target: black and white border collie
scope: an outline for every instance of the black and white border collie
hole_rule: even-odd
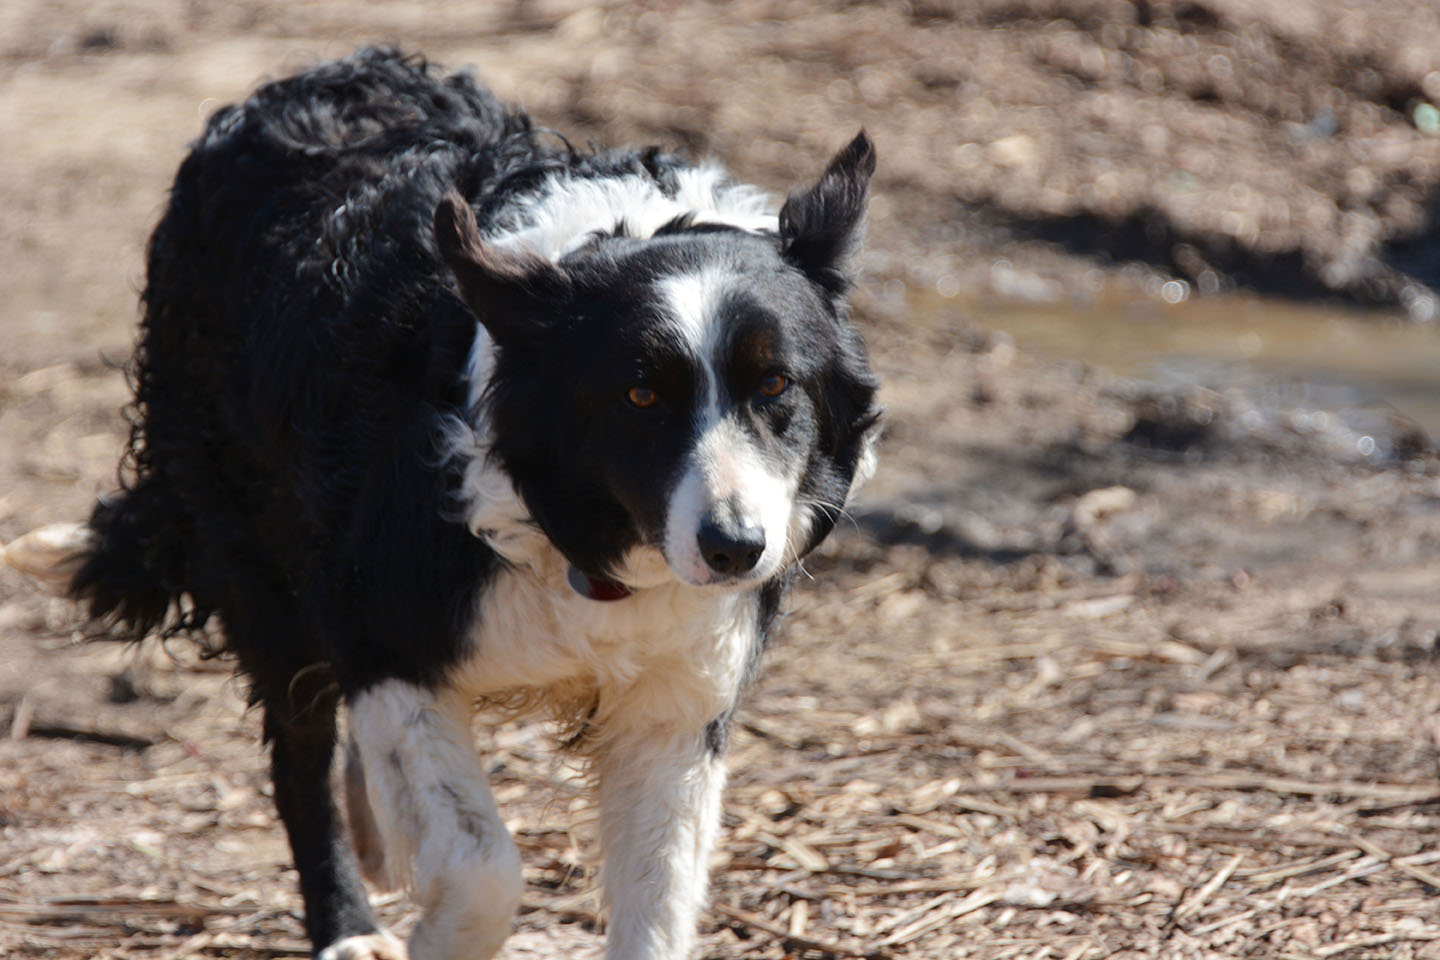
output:
[[[95,508],[71,591],[97,615],[142,633],[199,630],[213,615],[263,714],[278,810],[289,836],[314,948],[323,959],[403,957],[408,949],[378,927],[359,877],[408,888],[424,912],[407,945],[414,960],[491,957],[509,933],[522,891],[520,859],[489,790],[469,725],[478,704],[547,711],[567,725],[594,778],[611,960],[678,960],[690,952],[718,823],[726,727],[798,562],[827,534],[871,460],[876,388],[860,338],[846,317],[847,260],[858,241],[875,153],[863,132],[777,211],[762,191],[657,151],[581,152],[542,132],[464,75],[445,76],[390,49],[369,49],[278,82],[215,114],[183,163],[150,246],[125,489]],[[331,793],[340,706],[348,712],[344,783],[353,848]]]

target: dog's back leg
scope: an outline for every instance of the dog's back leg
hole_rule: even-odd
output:
[[[299,605],[272,586],[263,569],[230,562],[232,592],[220,606],[229,648],[234,651],[251,684],[251,700],[263,708],[263,736],[269,745],[275,805],[290,844],[304,902],[306,930],[317,956],[327,960],[404,960],[398,941],[381,932],[371,908],[332,789],[332,765],[336,751],[339,687],[327,666],[316,662],[316,649],[306,642]]]
[[[275,803],[289,839],[305,905],[305,928],[319,956],[325,960],[404,960],[399,942],[380,932],[372,911],[331,792],[330,772],[336,741],[335,694],[326,692],[299,708],[266,706],[265,734],[271,745],[271,764]]]
[[[403,878],[391,871],[384,848],[384,840],[369,801],[366,775],[359,745],[351,734],[347,739],[344,757],[344,786],[346,815],[352,846],[365,880],[375,888],[388,891],[403,885]]]
[[[287,832],[304,899],[306,930],[317,951],[326,959],[366,955],[324,950],[349,938],[376,934],[378,929],[330,791],[330,770],[336,739],[333,695],[323,695],[325,701],[306,705],[303,716],[285,716],[290,710],[266,708],[265,733],[271,744],[271,762],[275,804]]]
[[[366,800],[383,847],[386,874],[397,879],[407,878],[415,902],[425,910],[409,941],[410,960],[485,960],[494,954],[509,934],[523,888],[518,850],[499,814],[471,737],[469,702],[454,693],[388,680],[352,697],[349,710],[350,732],[363,763]]]

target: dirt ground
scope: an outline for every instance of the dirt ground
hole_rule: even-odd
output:
[[[429,3],[8,0],[0,15],[0,542],[47,522],[79,518],[114,479],[141,255],[174,168],[205,114],[262,80],[372,40],[398,40],[446,64],[473,64],[496,89],[582,142],[654,141],[722,158],[741,175],[781,191],[808,176],[863,123],[882,156],[860,310],[889,408],[882,470],[792,597],[781,637],[738,720],[724,833],[700,954],[703,958],[1440,958],[1440,459],[1428,437],[1397,410],[1330,413],[1292,383],[1223,390],[1162,387],[1019,351],[984,322],[1014,300],[1165,313],[1165,300],[1250,292],[1379,306],[1423,324],[1438,310],[1430,215],[1440,175],[1440,14],[1430,2],[1304,2],[1045,0],[831,4],[753,0],[729,4]],[[0,955],[17,957],[254,958],[304,954],[297,898],[240,683],[189,648],[85,643],[73,609],[0,570]],[[583,850],[585,800],[576,771],[538,724],[476,731],[527,864],[526,902],[506,958],[599,957],[601,940]],[[379,904],[401,931],[412,919],[400,897]]]

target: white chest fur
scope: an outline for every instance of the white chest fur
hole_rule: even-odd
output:
[[[491,584],[479,602],[466,653],[451,675],[451,686],[462,695],[479,699],[511,699],[561,710],[586,709],[593,732],[649,721],[683,729],[698,729],[732,707],[758,639],[758,603],[754,594],[708,590],[671,582],[639,590],[619,601],[600,602],[578,595],[566,584],[564,559],[551,549],[539,565],[507,569]]]

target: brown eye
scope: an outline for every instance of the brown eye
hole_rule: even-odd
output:
[[[780,373],[771,373],[762,379],[759,386],[759,391],[763,396],[771,398],[777,397],[789,387],[789,379]]]
[[[637,385],[630,388],[626,395],[630,404],[638,408],[648,408],[654,405],[658,400],[658,395],[656,391],[646,386]]]

